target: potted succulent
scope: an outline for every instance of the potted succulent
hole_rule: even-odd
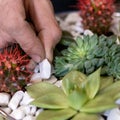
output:
[[[34,98],[34,99],[31,104],[40,107],[44,108],[43,112],[42,112],[38,115],[37,120],[48,120],[49,117],[49,120],[81,120],[79,119],[86,120],[99,120],[100,118],[100,114],[105,111],[109,109],[111,109],[117,107],[117,104],[115,104],[116,99],[120,98],[119,94],[120,90],[119,88],[120,84],[120,81],[114,82],[112,81],[114,81],[113,77],[101,77],[100,74],[101,70],[100,68],[88,76],[78,71],[72,71],[65,75],[62,80],[62,86],[58,87],[54,85],[47,82],[42,82],[35,84],[31,85],[26,88],[31,97]]]

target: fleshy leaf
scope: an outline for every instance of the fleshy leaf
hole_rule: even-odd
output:
[[[62,85],[64,92],[68,95],[71,91],[75,89],[75,87],[79,87],[80,88],[81,87],[81,83],[86,80],[86,76],[82,73],[78,71],[73,71],[69,72],[65,77],[63,77],[62,81]]]
[[[111,109],[115,107],[117,107],[117,105],[116,105],[114,100],[108,95],[109,96],[105,95],[98,95],[98,96],[88,102],[81,108],[81,112],[92,113],[100,113],[109,109]]]
[[[89,114],[81,113],[77,113],[79,114],[75,115],[75,117],[70,120],[99,120],[100,118],[100,116],[95,114]]]
[[[107,77],[101,77],[100,80],[100,90],[101,90],[107,87],[112,84],[113,84],[113,77],[109,76]]]
[[[39,82],[41,83],[37,83],[26,87],[28,93],[31,97],[36,98],[40,97],[46,94],[53,93],[60,94],[64,94],[62,90],[63,89],[61,89],[54,85],[47,82]]]
[[[120,94],[120,81],[117,81],[115,82],[109,86],[99,92],[99,95],[103,95],[106,96],[104,95],[108,96],[108,94],[111,98],[116,99],[118,98],[116,98],[117,94],[119,94]],[[109,99],[110,99],[110,98],[109,97]],[[118,95],[118,96],[119,96],[119,95]]]
[[[52,120],[66,120],[70,118],[74,115],[77,114],[75,113],[77,112],[72,109],[65,109],[63,110],[44,110],[43,112],[38,115],[37,120],[49,120],[47,119]]]
[[[89,98],[92,99],[94,98],[98,91],[100,86],[100,73],[101,69],[99,68],[98,70],[91,74],[87,77],[87,81],[85,87],[86,92]]]
[[[47,93],[49,94],[44,94],[44,95],[38,98],[31,102],[31,104],[36,106],[39,107],[51,109],[55,109],[68,108],[69,107],[69,103],[65,95],[58,93]]]
[[[75,90],[74,91],[70,93],[68,97],[69,101],[71,107],[77,110],[81,110],[79,109],[87,102],[88,98],[86,95],[87,94],[83,91],[79,91]]]

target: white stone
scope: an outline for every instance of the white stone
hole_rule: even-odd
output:
[[[55,84],[57,87],[61,87],[62,83],[62,80],[60,80],[55,83]]]
[[[49,79],[51,75],[51,66],[50,62],[46,59],[45,59],[40,63],[39,64],[41,77],[43,79]]]
[[[1,109],[8,114],[10,114],[12,110],[10,108],[6,107],[0,107],[0,109]]]
[[[36,112],[35,116],[37,116],[44,110],[42,109],[38,109]]]
[[[87,35],[92,36],[93,34],[93,32],[89,30],[85,30],[84,33],[84,35]]]
[[[12,117],[16,119],[17,120],[23,120],[23,119],[25,116],[24,110],[23,112],[21,109],[17,109],[13,110],[13,112],[9,115]]]
[[[34,117],[30,115],[26,116],[22,119],[25,120],[36,120],[35,117]]]
[[[37,65],[34,70],[34,74],[35,73],[41,72],[39,70],[39,65]]]
[[[22,91],[17,91],[12,97],[8,105],[10,109],[11,108],[13,110],[15,110],[18,106],[24,95],[24,92]]]
[[[37,108],[35,106],[31,105],[30,106],[30,115],[35,115],[35,114],[37,110]]]
[[[29,105],[24,106],[26,105],[22,106],[18,107],[20,108],[16,108],[24,112],[26,114],[24,115],[29,115],[30,113],[30,109]]]
[[[34,73],[31,78],[30,82],[35,83],[33,82],[38,82],[42,81],[41,74],[42,73]]]
[[[82,19],[79,14],[78,12],[73,12],[69,14],[68,15],[64,21],[64,22],[71,23],[79,21],[82,21]]]
[[[56,77],[52,75],[49,80],[44,80],[52,84],[54,84],[57,80],[57,78]]]
[[[120,110],[117,108],[113,109],[112,109],[107,118],[107,120],[120,120]]]
[[[31,102],[35,99],[31,98],[31,96],[26,92],[25,91],[22,101],[21,100],[20,105],[27,105],[31,103],[29,102]]]
[[[10,99],[10,95],[7,93],[0,93],[0,106],[7,106],[8,104]]]

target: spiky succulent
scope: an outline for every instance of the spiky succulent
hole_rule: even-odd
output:
[[[62,87],[58,87],[54,85],[47,82],[41,82],[27,87],[27,91],[34,99],[34,100],[31,104],[36,106],[39,107],[45,108],[45,110],[38,115],[37,120],[48,120],[49,117],[49,120],[99,120],[99,117],[100,113],[112,108],[117,107],[116,103],[115,105],[116,98],[117,100],[120,96],[119,96],[120,91],[119,87],[120,85],[120,81],[114,82],[113,77],[101,77],[100,74],[101,69],[98,69],[98,70],[88,76],[78,71],[72,71],[63,77],[62,82]]]
[[[18,45],[16,45],[3,49],[0,53],[0,92],[8,92],[12,94],[13,93],[18,90],[19,90],[23,89],[25,85],[29,82],[29,78],[31,74],[31,72],[26,69],[26,65],[27,65],[30,59],[29,58],[26,54],[23,54],[23,52],[19,47]]]
[[[103,34],[107,34],[109,31],[109,27],[110,29],[112,19],[112,15],[115,10],[115,8],[114,1],[116,0],[78,0],[78,4],[77,5],[78,9],[80,9],[80,14],[83,19],[83,21],[82,22],[85,29],[89,29],[95,33],[100,34],[98,35]]]
[[[108,75],[112,75],[117,78],[119,78],[120,77],[119,66],[120,62],[119,59],[120,49],[120,45],[116,44],[116,36],[112,35],[114,36],[107,37],[103,35],[102,35],[98,37],[98,36],[94,34],[95,35],[89,36],[84,36],[80,38],[80,37],[75,40],[76,41],[67,47],[69,48],[67,48],[62,51],[60,56],[56,56],[55,59],[55,75],[59,77],[61,77],[65,75],[67,73],[72,70],[78,70],[86,74],[90,74],[91,73],[100,67],[102,67],[103,68],[102,73],[106,73]]]

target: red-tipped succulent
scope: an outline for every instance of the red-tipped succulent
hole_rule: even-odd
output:
[[[15,45],[10,47],[3,49],[5,50],[0,51],[0,92],[8,92],[12,94],[13,93],[17,91],[18,90],[23,90],[26,84],[29,83],[29,78],[30,80],[31,73],[30,71],[26,69],[26,66],[29,62],[30,58],[24,53],[23,52],[18,45]]]
[[[83,23],[84,29],[89,29],[95,33],[100,34],[98,35],[102,34],[106,34],[106,36],[109,31],[110,25],[111,27],[112,16],[115,10],[115,8],[114,1],[116,0],[78,0],[78,4],[77,5],[78,9],[80,9],[80,14],[83,19]]]

